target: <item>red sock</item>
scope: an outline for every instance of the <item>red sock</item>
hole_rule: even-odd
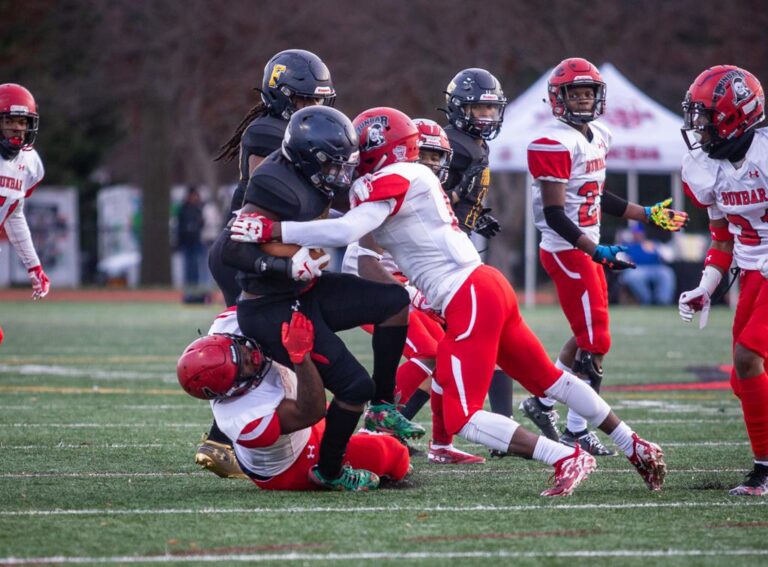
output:
[[[395,396],[400,395],[399,403],[404,404],[408,401],[415,391],[430,375],[429,369],[425,366],[413,360],[409,360],[399,366],[397,372],[396,377]]]
[[[765,372],[760,375],[744,379],[739,379],[739,391],[746,427],[754,455],[760,458],[768,457],[768,376]]]
[[[443,414],[443,396],[441,390],[439,394],[433,387],[430,398],[430,402],[432,413],[432,422],[433,426],[432,439],[435,444],[442,445],[447,445],[452,444],[453,436],[446,431]]]

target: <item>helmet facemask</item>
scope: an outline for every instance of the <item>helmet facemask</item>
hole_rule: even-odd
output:
[[[25,111],[14,112],[13,110],[10,112],[0,114],[0,144],[4,150],[12,155],[16,155],[20,150],[31,148],[35,142],[38,131],[39,121],[38,114]],[[6,136],[6,131],[18,131],[18,129],[13,126],[12,122],[19,117],[26,118],[26,129],[21,136],[16,136],[16,132],[11,136]]]
[[[465,129],[470,135],[474,135],[485,140],[492,140],[499,134],[502,123],[506,102],[496,101],[486,101],[488,102],[469,103],[462,106],[466,123]],[[473,111],[473,107],[487,105],[492,108],[494,112],[489,116],[476,116]]]
[[[227,398],[240,396],[249,390],[258,386],[262,381],[271,366],[271,360],[266,357],[261,349],[255,342],[248,338],[240,335],[224,334],[233,342],[232,349],[233,359],[237,365],[238,370],[232,386],[226,393],[222,394],[217,398]]]
[[[315,155],[319,167],[317,172],[310,176],[310,181],[317,187],[325,191],[330,195],[340,192],[348,190],[354,180],[355,172],[360,162],[359,155],[359,151],[355,151],[347,158],[339,156],[335,157],[331,157],[322,151],[317,151]]]
[[[689,150],[701,149],[707,153],[713,150],[724,141],[717,135],[717,129],[712,120],[713,113],[712,109],[706,108],[704,104],[700,102],[692,102],[689,95],[683,103],[683,112],[684,124],[681,130],[684,140]]]
[[[556,105],[555,112],[559,119],[571,124],[578,125],[582,125],[587,124],[602,115],[605,105],[606,92],[605,83],[590,82],[572,82],[556,87]],[[568,105],[569,100],[579,100],[569,98],[569,89],[588,87],[593,89],[594,96],[591,110],[585,111],[571,110]]]

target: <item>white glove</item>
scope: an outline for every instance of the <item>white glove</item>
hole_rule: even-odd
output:
[[[429,312],[430,311],[434,311],[425,296],[416,288],[410,284],[405,284],[405,288],[409,295],[410,299],[410,304],[413,309]]]
[[[248,243],[256,243],[269,242],[271,239],[273,221],[257,213],[240,213],[230,227],[232,241]]]
[[[700,330],[706,326],[711,305],[710,293],[703,287],[699,287],[681,294],[679,300],[679,313],[682,320],[688,323],[692,321],[695,312],[701,311],[699,326]]]
[[[768,279],[768,257],[760,257],[757,262],[757,270],[761,273],[764,278]]]
[[[369,198],[373,188],[371,181],[372,177],[371,174],[367,174],[355,180],[350,189],[350,206],[352,209]]]
[[[330,254],[325,254],[316,259],[312,258],[309,247],[301,247],[291,258],[291,276],[294,280],[301,281],[309,281],[322,275],[322,266],[326,265],[330,260]]]

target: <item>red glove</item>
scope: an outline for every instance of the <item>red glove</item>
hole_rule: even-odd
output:
[[[50,289],[50,280],[44,272],[41,265],[39,265],[28,269],[28,274],[32,284],[33,292],[32,298],[35,300],[41,299],[47,295]]]
[[[273,221],[257,213],[240,213],[230,228],[231,234],[231,239],[235,241],[249,243],[258,243],[269,242],[272,238],[272,229]]]
[[[306,355],[312,350],[314,341],[314,331],[312,322],[301,313],[295,310],[291,318],[290,325],[284,322],[282,325],[282,343],[289,355],[291,362],[295,364],[299,364],[303,362]]]

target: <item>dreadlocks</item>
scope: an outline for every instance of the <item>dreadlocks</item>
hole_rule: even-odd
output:
[[[268,113],[267,106],[261,101],[250,109],[236,129],[234,133],[228,141],[220,147],[218,155],[214,158],[214,162],[223,159],[230,161],[238,155],[240,147],[242,135],[248,125],[255,119],[259,117],[264,116]]]

